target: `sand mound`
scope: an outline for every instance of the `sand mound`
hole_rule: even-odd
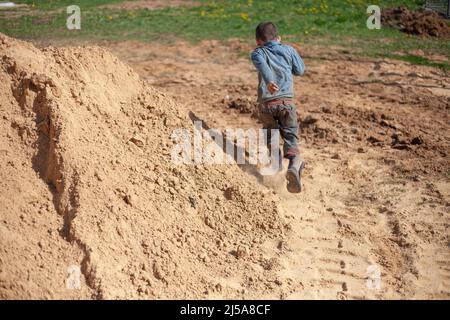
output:
[[[256,183],[235,165],[193,166],[171,164],[170,154],[173,143],[169,135],[177,127],[192,128],[191,122],[182,106],[147,85],[129,68],[107,51],[98,47],[38,49],[28,43],[12,39],[0,34],[1,81],[0,90],[0,205],[1,209],[0,234],[0,297],[5,298],[140,298],[238,297],[247,289],[247,296],[259,296],[271,284],[277,267],[276,258],[262,249],[266,243],[282,239],[285,228],[276,196]],[[81,290],[68,290],[65,285],[67,268],[70,264],[80,266],[83,276]]]
[[[404,32],[411,34],[438,37],[450,37],[450,27],[447,21],[436,12],[427,10],[412,11],[404,7],[400,7],[396,8],[389,8],[382,11],[382,21],[383,25],[399,29]]]

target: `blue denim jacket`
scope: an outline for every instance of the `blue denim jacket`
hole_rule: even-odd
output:
[[[284,97],[288,97],[293,98],[294,94],[293,83],[293,75],[302,75],[306,69],[303,61],[295,49],[290,46],[281,44],[280,42],[275,40],[267,42],[253,51],[251,57],[252,61],[259,73],[258,102],[265,102]],[[279,90],[272,95],[267,89],[266,85],[268,82],[272,81],[278,85]]]

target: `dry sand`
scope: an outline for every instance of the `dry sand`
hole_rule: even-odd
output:
[[[307,164],[302,195],[290,195],[285,190],[285,182],[282,175],[264,181],[267,186],[277,191],[287,212],[291,217],[291,230],[280,255],[281,268],[278,274],[285,284],[291,279],[300,279],[302,286],[284,290],[281,298],[377,299],[450,298],[449,210],[450,206],[450,78],[447,72],[388,59],[376,60],[356,57],[339,48],[294,45],[305,59],[308,72],[295,81],[296,101],[300,120],[302,152]],[[130,42],[111,44],[110,49],[134,68],[144,79],[184,103],[212,128],[248,128],[260,126],[250,111],[255,107],[257,76],[251,62],[241,54],[252,49],[251,45],[237,40],[226,42],[206,41],[194,46],[181,41],[171,45]],[[374,275],[366,269],[376,266],[381,273],[381,289],[368,289],[366,280]],[[270,291],[262,297],[275,297]],[[276,250],[274,244],[266,250]]]
[[[138,75],[107,51],[98,47],[37,49],[30,44],[1,35],[0,55],[2,59],[1,80],[1,209],[1,249],[0,297],[5,298],[164,298],[241,297],[249,283],[254,295],[260,295],[272,284],[276,275],[273,269],[260,267],[275,257],[263,253],[261,247],[267,240],[278,241],[283,239],[285,226],[279,199],[274,193],[253,181],[235,165],[209,166],[173,165],[169,159],[173,141],[169,138],[172,130],[179,127],[192,128],[186,109],[140,80]],[[72,264],[81,266],[85,284],[79,292],[65,289],[66,269]],[[239,279],[235,284],[229,276]]]
[[[0,298],[96,298],[103,299],[126,298],[328,298],[335,299],[450,298],[450,282],[448,236],[450,197],[449,162],[449,77],[441,71],[398,62],[358,59],[330,48],[298,48],[308,64],[307,75],[296,82],[303,153],[307,161],[303,194],[287,194],[283,175],[264,179],[237,165],[203,166],[174,165],[170,162],[171,130],[181,127],[192,130],[189,110],[212,128],[246,128],[260,126],[252,116],[256,75],[249,61],[237,53],[251,48],[234,40],[226,46],[212,40],[195,46],[180,41],[172,46],[131,42],[111,44],[111,50],[134,69],[126,65],[101,47],[41,48],[0,35],[0,110],[0,229]],[[66,289],[67,267],[78,264],[83,273],[81,290]],[[381,288],[373,289],[367,287],[370,265],[381,271]]]

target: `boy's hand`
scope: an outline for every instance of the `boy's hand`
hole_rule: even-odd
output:
[[[273,82],[269,82],[267,85],[267,88],[271,94],[273,94],[279,90],[279,88],[277,84]]]

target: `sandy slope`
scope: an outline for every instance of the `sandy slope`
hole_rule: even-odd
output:
[[[450,185],[449,177],[450,131],[450,83],[448,75],[441,71],[388,60],[373,60],[356,58],[335,48],[297,47],[306,60],[307,74],[296,82],[297,102],[301,124],[303,151],[307,164],[304,193],[296,197],[285,192],[283,176],[268,179],[264,182],[279,193],[290,218],[292,231],[280,250],[273,244],[266,247],[267,252],[279,255],[281,267],[278,274],[284,284],[294,279],[301,282],[300,287],[283,289],[281,298],[327,298],[336,299],[381,298],[450,298],[448,235],[449,231]],[[208,41],[196,46],[180,42],[173,45],[145,44],[133,42],[114,44],[112,50],[128,62],[141,76],[185,103],[212,127],[227,128],[259,126],[250,113],[255,104],[256,73],[248,60],[239,53],[251,50],[251,46],[232,40],[225,46],[215,41]],[[381,273],[381,289],[368,289],[367,280],[373,276],[369,266],[375,266]],[[273,293],[268,292],[262,297],[274,297]]]
[[[267,241],[281,241],[285,236],[286,223],[279,199],[273,192],[259,185],[235,165],[208,166],[198,165],[177,165],[171,162],[170,154],[174,143],[170,137],[172,130],[185,127],[192,131],[186,109],[139,79],[138,75],[107,51],[98,47],[36,49],[30,44],[1,36],[0,54],[2,58],[1,79],[1,161],[1,228],[0,293],[3,298],[182,298],[259,296],[270,287],[274,293],[282,291],[276,284],[276,256],[264,253],[263,246]],[[83,275],[82,290],[69,290],[65,288],[66,269],[73,264],[80,266]]]
[[[292,196],[285,191],[283,175],[261,178],[252,167],[174,165],[170,160],[172,130],[181,127],[192,130],[189,110],[211,127],[249,128],[260,125],[250,114],[254,105],[255,72],[247,59],[238,56],[238,50],[250,50],[249,46],[235,41],[226,47],[212,40],[195,47],[182,42],[171,45],[128,43],[111,44],[111,49],[149,82],[142,82],[134,71],[100,47],[37,49],[31,45],[1,35],[0,104],[0,206],[0,294],[2,298],[317,298],[347,299],[370,298],[449,298],[448,210],[450,206],[449,159],[449,76],[439,71],[395,62],[358,59],[330,48],[300,48],[308,66],[308,74],[296,83],[304,156],[307,161],[304,193]],[[67,266],[80,265],[83,274],[81,290],[66,290]],[[366,284],[370,265],[381,271],[381,289],[369,289]]]

